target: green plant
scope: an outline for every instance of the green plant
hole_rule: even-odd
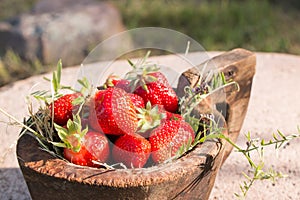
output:
[[[129,29],[132,28],[147,26],[152,26],[170,28],[179,31],[188,35],[200,42],[207,50],[228,50],[233,48],[240,47],[255,51],[287,52],[296,54],[300,54],[300,40],[297,36],[300,32],[300,28],[296,25],[300,16],[298,12],[289,7],[285,8],[278,4],[274,4],[266,0],[261,1],[257,0],[240,1],[236,0],[214,1],[199,1],[195,0],[179,1],[178,0],[166,1],[154,0],[149,2],[144,0],[139,1],[129,0],[124,1],[112,1],[120,10],[125,24]],[[293,26],[293,31],[289,28]],[[286,10],[288,9],[288,16]]]
[[[32,7],[37,1],[38,0],[26,0],[22,1],[18,0],[2,0],[0,6],[0,11],[1,9],[0,16],[0,20],[8,19],[9,18],[19,14],[23,12],[29,11]]]
[[[183,155],[187,152],[193,149],[197,144],[205,142],[207,140],[223,139],[231,145],[236,152],[241,153],[245,157],[249,164],[250,169],[248,173],[242,172],[245,179],[240,185],[240,192],[235,192],[234,194],[236,198],[241,199],[245,199],[249,191],[253,185],[256,181],[271,180],[274,184],[278,179],[287,177],[288,176],[279,171],[275,171],[275,170],[271,168],[265,169],[265,162],[264,156],[265,148],[269,146],[274,146],[274,150],[277,151],[282,148],[292,140],[295,139],[300,138],[300,127],[298,127],[298,133],[286,135],[279,131],[279,129],[277,133],[273,133],[273,137],[268,141],[259,138],[253,139],[249,131],[245,136],[247,140],[245,148],[241,147],[232,141],[227,135],[223,134],[223,128],[218,127],[218,122],[209,117],[209,124],[205,129],[204,127],[204,132],[198,134],[195,139],[194,142],[190,142],[186,145],[182,146],[177,153],[178,154],[171,159],[177,159]],[[254,159],[258,157],[258,161],[254,161],[257,159]]]
[[[247,140],[246,148],[242,148],[235,144],[227,137],[221,136],[223,138],[232,145],[233,145],[236,150],[244,155],[248,161],[251,168],[251,174],[249,175],[243,172],[243,176],[247,179],[240,185],[241,193],[235,193],[235,196],[239,198],[239,199],[243,199],[247,194],[249,190],[256,180],[270,180],[274,182],[279,178],[283,178],[287,176],[280,172],[273,170],[275,169],[270,168],[266,170],[264,168],[265,164],[264,159],[264,151],[267,146],[274,146],[275,151],[277,151],[284,146],[293,139],[300,138],[300,128],[298,128],[298,133],[293,134],[289,135],[286,135],[279,131],[277,133],[273,133],[273,138],[267,142],[263,139],[252,139],[249,131],[245,136]],[[253,151],[260,159],[256,162],[252,161]]]
[[[22,59],[19,55],[12,50],[8,50],[0,60],[0,86],[4,85],[13,81],[21,79],[26,78],[32,75],[37,74],[43,73],[50,69],[50,67],[45,66],[43,67],[40,61],[37,59],[30,61],[26,61]]]

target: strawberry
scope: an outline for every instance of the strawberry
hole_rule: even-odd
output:
[[[136,108],[144,108],[145,106],[145,104],[143,98],[137,95],[138,94],[128,93],[129,96],[132,102]]]
[[[151,144],[152,152],[152,158],[155,163],[161,163],[170,158],[176,155],[180,147],[189,143],[193,141],[195,136],[192,127],[187,123],[179,119],[175,118],[170,119],[165,121],[159,126],[153,130],[150,134],[149,140]]]
[[[49,105],[49,108],[51,116],[53,116],[53,121],[57,124],[62,126],[66,125],[68,120],[74,118],[72,117],[73,113],[73,110],[76,109],[76,105],[75,108],[72,103],[74,100],[83,95],[80,93],[74,93],[72,94],[67,94],[59,98]],[[53,113],[51,112],[54,111]]]
[[[74,164],[84,166],[88,166],[93,167],[94,165],[92,161],[92,160],[96,160],[92,155],[90,152],[89,153],[83,145],[80,150],[77,152],[74,151],[70,149],[66,148],[64,148],[64,150],[63,154],[64,158],[68,160],[70,162]]]
[[[95,167],[98,166],[95,162],[101,163],[105,162],[108,158],[109,154],[109,145],[108,140],[104,134],[92,131],[88,131],[88,128],[82,130],[80,115],[74,115],[74,119],[67,122],[66,128],[56,124],[54,125],[58,135],[62,142],[51,142],[56,146],[65,148],[63,154],[66,159],[73,163],[78,165]]]
[[[108,134],[116,135],[131,134],[135,133],[137,129],[137,116],[134,105],[131,100],[129,95],[122,89],[118,88],[109,88],[105,90],[101,90],[97,91],[92,101],[91,106],[89,120],[91,127],[95,130]]]
[[[115,87],[120,88],[127,92],[129,95],[132,101],[135,106],[141,108],[145,107],[145,104],[143,98],[135,94],[131,93],[130,92],[130,81],[125,79],[121,79],[119,76],[115,75],[110,75],[107,79],[104,85],[104,88],[110,88]]]
[[[104,89],[105,88],[117,87],[122,89],[126,91],[126,92],[130,92],[130,81],[129,81],[125,79],[121,79],[119,76],[115,75],[110,75],[107,79],[104,85]]]
[[[145,108],[137,108],[138,113],[137,115],[139,120],[138,123],[138,134],[146,138],[149,138],[149,135],[153,129],[157,127],[161,124],[167,121],[172,120],[177,120],[181,121],[183,119],[181,115],[169,112],[164,109],[162,105],[157,105],[151,106],[151,102],[148,102]]]
[[[73,150],[68,148],[64,148],[64,157],[71,162],[78,165],[94,167],[98,166],[97,162],[101,163],[105,163],[107,161],[109,154],[109,145],[108,140],[104,134],[96,132],[88,132],[84,137],[79,151],[78,152],[74,151]]]
[[[172,88],[167,79],[162,73],[158,71],[160,69],[156,66],[144,66],[142,65],[139,67],[134,66],[134,69],[127,74],[127,79],[131,81],[130,83],[132,91],[136,94],[140,96],[144,99],[144,103],[150,101],[152,105],[162,105],[167,111],[172,112],[176,112],[178,108],[178,98],[175,92]]]
[[[135,134],[131,135],[125,134],[127,135],[122,136],[116,140],[115,145],[112,151],[112,155],[114,159],[116,162],[120,162],[124,164],[129,168],[139,168],[143,167],[146,163],[150,155],[151,151],[151,146],[148,140],[140,136]]]
[[[155,128],[161,124],[162,120],[165,120],[166,116],[166,111],[162,108],[163,107],[158,105],[152,106],[150,102],[147,102],[145,108],[137,108],[138,125],[138,134],[146,138],[148,138],[151,131],[151,130]]]
[[[163,117],[161,122],[163,123],[164,122],[168,120],[174,120],[172,119],[177,120],[183,120],[183,117],[179,114],[174,113],[166,111],[163,106],[159,105],[158,106],[158,112],[164,115],[166,117]]]

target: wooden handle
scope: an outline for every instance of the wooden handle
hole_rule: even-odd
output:
[[[211,59],[207,62],[203,63],[196,67],[190,69],[183,73],[179,79],[178,86],[179,96],[182,96],[183,90],[185,86],[195,87],[200,77],[200,70],[205,64],[207,68],[213,67],[218,69],[223,72],[227,81],[233,80],[239,84],[240,90],[236,92],[226,92],[226,115],[224,116],[227,122],[229,138],[234,142],[236,142],[240,132],[246,114],[251,92],[252,83],[255,72],[256,61],[256,57],[254,53],[240,48],[222,54],[215,57]],[[224,156],[223,163],[229,155],[233,147],[231,145],[227,144],[225,148]]]

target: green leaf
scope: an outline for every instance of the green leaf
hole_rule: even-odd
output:
[[[246,173],[242,172],[243,175],[246,179],[251,180],[251,179]]]
[[[67,126],[69,134],[75,134],[77,131],[77,127],[75,123],[74,123],[70,118],[67,123]]]
[[[83,87],[88,88],[89,87],[89,83],[86,77],[83,77],[83,79],[80,79],[76,81]]]
[[[148,88],[144,80],[142,80],[142,85],[141,85],[144,90],[148,92]]]
[[[224,84],[228,84],[227,83],[224,72],[221,72],[222,83]]]
[[[151,53],[150,49],[149,52],[148,50],[145,56],[142,61],[142,63],[145,63],[146,61],[149,57]]]
[[[151,75],[149,75],[145,77],[146,84],[147,83],[151,83],[157,81],[157,78]]]
[[[234,193],[234,195],[238,198],[241,196],[237,193]]]
[[[286,140],[286,136],[280,131],[278,130],[277,132],[281,137],[283,140]]]
[[[127,60],[131,67],[132,66],[134,69],[135,67],[134,63],[132,63],[132,61],[128,59],[129,60]]]
[[[60,59],[57,64],[57,81],[59,85],[61,81],[61,75],[62,67],[62,63],[61,59]]]
[[[59,124],[54,124],[54,126],[58,134],[59,138],[63,141],[67,138],[67,131],[68,133],[67,129],[64,128],[64,127],[57,125]]]
[[[86,135],[88,131],[88,127],[85,128],[85,129],[81,131],[80,136],[82,138]]]
[[[276,134],[274,132],[273,135],[273,140],[274,138],[277,142],[279,140]]]
[[[82,94],[86,95],[90,94],[89,93],[92,89],[92,87],[90,83],[86,77],[82,77],[84,78],[77,80],[77,81],[82,87],[80,91]]]
[[[30,94],[30,96],[31,96],[38,100],[43,100],[41,101],[47,102],[47,100],[52,96],[49,96],[49,91],[43,90],[41,91],[36,91]]]
[[[61,89],[60,82],[61,82],[61,78],[62,64],[61,60],[60,59],[57,64],[57,70],[53,72],[52,79],[52,84],[55,95],[56,94],[58,93],[59,89]]]
[[[67,148],[67,145],[65,143],[57,142],[52,142],[50,143],[57,147],[66,148]]]
[[[54,94],[56,94],[58,90],[57,74],[57,73],[58,72],[54,71],[52,77],[52,83],[54,91]]]
[[[51,79],[47,78],[48,77],[43,77],[44,80],[51,82]]]
[[[73,150],[71,151],[78,152],[79,152],[81,148],[81,145],[78,145],[75,147],[70,148]]]
[[[72,101],[72,105],[75,106],[82,104],[85,102],[85,98],[82,96],[80,96],[76,98]]]

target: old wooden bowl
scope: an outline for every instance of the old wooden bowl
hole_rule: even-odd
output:
[[[24,135],[18,140],[17,151],[18,161],[31,195],[32,199],[37,200],[66,200],[83,199],[96,200],[133,199],[137,200],[148,199],[154,200],[171,199],[208,199],[213,186],[218,170],[231,151],[232,147],[221,140],[210,140],[198,146],[193,150],[174,162],[159,165],[147,168],[108,170],[77,166],[66,162],[53,156],[39,148],[39,145],[35,139],[28,135]],[[227,109],[226,116],[217,115],[220,120],[219,126],[224,128],[223,132],[229,136],[234,141],[236,141],[244,119],[250,95],[252,80],[255,69],[255,55],[248,51],[241,49],[237,49],[232,51],[225,53],[212,59],[215,65],[225,73],[227,79],[232,79],[238,82],[241,89],[239,92],[227,95],[226,101]],[[191,77],[198,77],[192,69],[182,74]],[[189,78],[187,84],[193,85],[193,78]]]

